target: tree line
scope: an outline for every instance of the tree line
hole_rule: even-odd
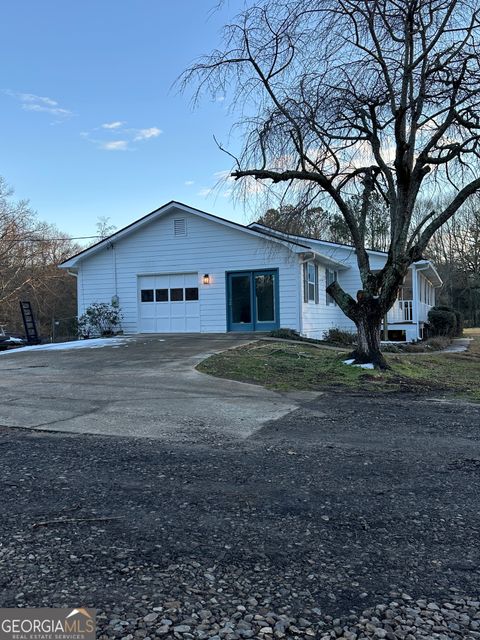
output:
[[[19,305],[19,300],[27,300],[31,302],[39,327],[40,334],[45,338],[53,333],[71,335],[75,330],[76,302],[76,279],[56,266],[81,247],[54,226],[40,220],[27,201],[14,199],[13,191],[0,176],[0,324],[9,332],[23,334],[23,325]]]

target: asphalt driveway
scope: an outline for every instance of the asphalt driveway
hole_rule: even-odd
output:
[[[196,371],[193,367],[209,354],[248,342],[252,337],[224,335],[184,335],[138,336],[111,346],[70,350],[20,351],[4,353],[0,359],[0,426],[80,433],[157,438],[179,441],[200,442],[218,434],[235,439],[248,437],[268,421],[278,419],[298,407],[294,397],[269,391],[257,386],[209,377]]]

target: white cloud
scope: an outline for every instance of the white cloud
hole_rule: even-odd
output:
[[[213,189],[211,188],[204,187],[198,191],[197,195],[201,197],[208,197],[213,191]]]
[[[114,122],[106,123],[102,124],[101,127],[102,128],[110,130],[117,129],[121,127],[126,123],[122,121],[112,121]]]
[[[22,109],[28,111],[39,112],[43,112],[58,116],[67,117],[71,115],[71,113],[69,110],[57,107],[54,108],[46,106],[42,104],[22,104]]]
[[[60,106],[58,101],[46,96],[39,96],[34,94],[17,92],[8,90],[4,93],[18,100],[21,104],[22,109],[26,111],[37,112],[42,112],[57,116],[64,118],[69,117],[73,114],[71,111]]]
[[[123,151],[128,149],[128,141],[126,140],[117,140],[113,141],[101,143],[101,148],[105,150],[112,151]]]
[[[134,140],[137,141],[145,140],[157,137],[162,133],[162,130],[156,127],[150,127],[152,128],[139,129],[135,135]]]
[[[16,94],[19,99],[26,103],[40,103],[52,107],[58,107],[58,102],[50,98],[46,97],[39,96],[32,94],[22,93],[18,93],[20,94]]]
[[[163,131],[157,127],[143,128],[134,128],[126,127],[126,121],[111,121],[102,124],[89,131],[81,131],[79,135],[94,144],[100,149],[110,151],[117,151],[134,150],[134,146],[131,146],[133,142],[150,140],[159,136]],[[115,135],[116,139],[112,140]]]
[[[186,180],[184,183],[185,186],[191,186],[195,184],[193,180]]]

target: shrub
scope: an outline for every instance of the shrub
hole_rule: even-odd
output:
[[[268,336],[281,339],[298,340],[302,340],[302,338],[298,332],[292,329],[288,328],[280,328],[271,331]]]
[[[333,327],[323,333],[323,340],[337,345],[349,347],[355,344],[357,339],[356,334],[350,331]]]
[[[441,351],[447,348],[451,343],[451,339],[447,337],[443,336],[438,336],[427,339],[422,343],[419,343],[425,345],[425,351]]]
[[[452,337],[457,335],[457,317],[455,312],[451,309],[447,307],[442,307],[433,307],[428,314],[428,325],[429,323],[428,331],[430,336],[445,336]]]
[[[122,316],[118,303],[93,303],[86,309],[84,314],[78,319],[78,330],[80,337],[87,338],[97,335],[104,336],[110,336],[115,334],[119,329],[121,324]]]

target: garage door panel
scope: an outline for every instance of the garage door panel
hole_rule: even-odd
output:
[[[187,317],[186,316],[185,323],[186,321],[185,330],[186,332],[193,333],[200,332],[200,327],[199,318]]]
[[[197,273],[182,273],[180,274],[163,274],[148,276],[140,276],[138,280],[139,332],[159,333],[178,332],[200,332],[199,278]]]

